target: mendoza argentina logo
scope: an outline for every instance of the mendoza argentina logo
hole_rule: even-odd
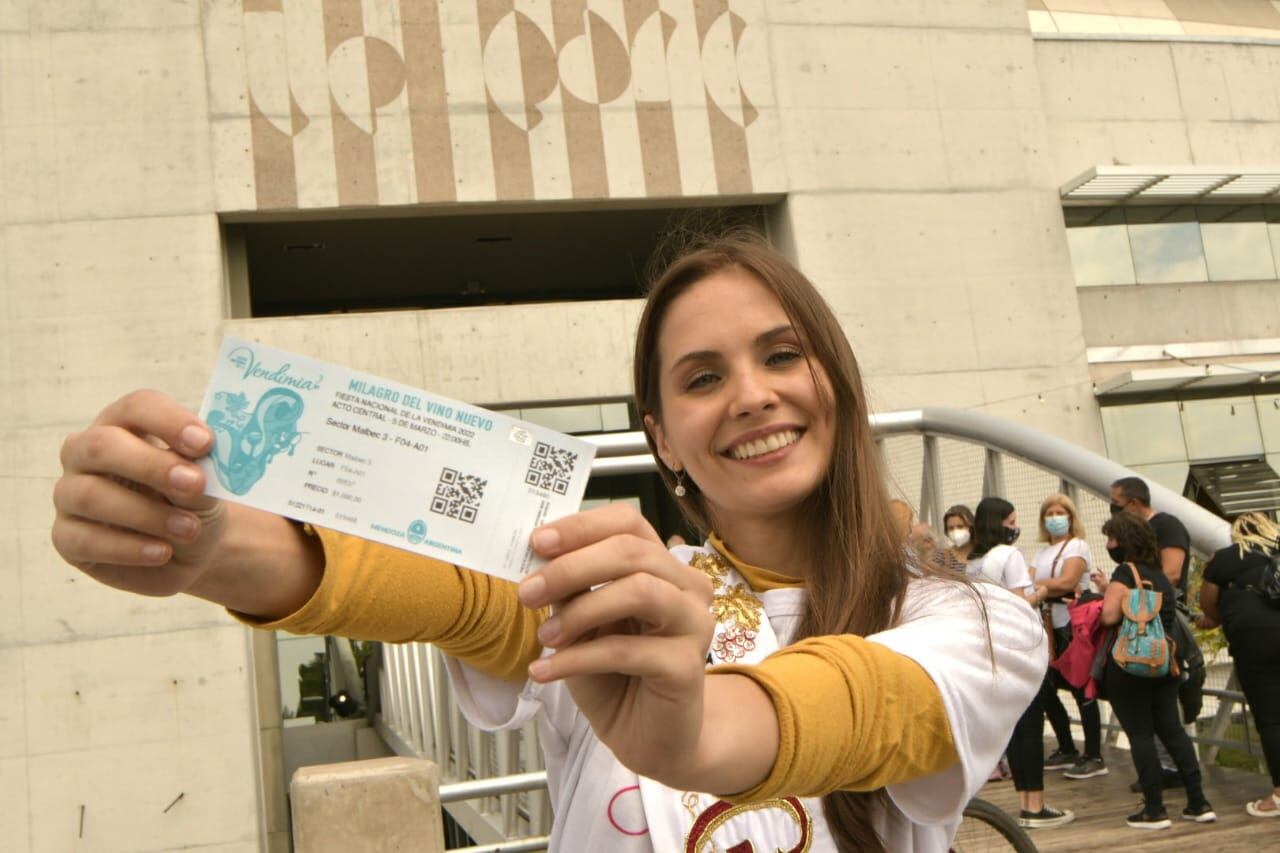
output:
[[[288,362],[278,367],[273,368],[259,362],[253,350],[246,346],[238,346],[228,354],[228,361],[234,366],[244,371],[241,377],[246,379],[252,377],[306,391],[318,390],[324,376],[314,379],[300,377],[291,373],[292,364]]]

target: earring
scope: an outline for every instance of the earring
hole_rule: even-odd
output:
[[[677,481],[673,491],[676,497],[681,498],[685,497],[687,494],[687,490],[684,484],[685,473],[682,469],[674,471],[675,476]]]

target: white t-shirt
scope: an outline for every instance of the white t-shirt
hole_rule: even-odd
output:
[[[967,575],[973,579],[981,578],[1000,585],[1006,589],[1017,592],[1033,588],[1025,559],[1019,550],[1010,545],[1001,544],[994,547],[981,557],[974,558],[969,561],[966,568]]]
[[[1082,558],[1086,564],[1078,585],[1077,593],[1084,591],[1089,583],[1090,570],[1092,566],[1090,547],[1085,539],[1074,538],[1065,542],[1047,546],[1037,553],[1032,562],[1035,583],[1044,583],[1052,577],[1059,577],[1063,574],[1067,561],[1073,557]],[[1051,607],[1052,624],[1055,628],[1066,627],[1071,623],[1067,604],[1053,603]]]
[[[1047,646],[1038,617],[1026,603],[991,584],[977,587],[987,616],[994,662],[989,653],[978,597],[962,585],[934,579],[914,579],[909,583],[901,620],[895,627],[867,638],[919,663],[940,689],[960,761],[945,771],[888,788],[889,803],[878,819],[878,829],[889,851],[947,851],[967,802],[981,788],[1006,747],[1015,722],[1040,686],[1047,664]],[[546,762],[550,798],[555,813],[551,851],[609,851],[613,853],[655,853],[637,775],[619,763],[579,713],[564,683],[522,685],[490,677],[450,658],[446,667],[461,711],[476,725],[489,730],[514,729],[536,719]],[[777,809],[746,811],[720,827],[713,839],[720,850],[750,839],[756,850],[790,849],[798,839],[796,821]],[[758,593],[770,625],[784,646],[789,641],[802,613],[804,590],[781,589]],[[837,853],[817,798],[801,800],[812,819],[812,853]],[[672,551],[683,559],[702,549],[683,546]],[[685,833],[695,819],[690,814]]]

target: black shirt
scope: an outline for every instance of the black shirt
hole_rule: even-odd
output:
[[[1158,512],[1148,521],[1155,532],[1158,548],[1162,550],[1166,548],[1181,548],[1184,553],[1180,577],[1177,586],[1180,596],[1185,598],[1188,589],[1191,546],[1189,533],[1179,519],[1167,513]]]
[[[1233,544],[1216,552],[1204,570],[1204,579],[1223,589],[1219,601],[1219,609],[1224,631],[1230,643],[1232,631],[1257,628],[1280,630],[1280,609],[1269,605],[1256,590],[1261,578],[1262,569],[1268,562],[1267,556],[1256,550],[1246,550],[1242,557],[1239,546]],[[1249,585],[1256,589],[1245,589]]]
[[[1136,563],[1139,575],[1143,581],[1150,582],[1155,592],[1162,593],[1160,615],[1166,636],[1171,635],[1175,617],[1175,590],[1165,574],[1158,568]],[[1135,564],[1119,564],[1109,580],[1121,583],[1130,589],[1136,588],[1134,577],[1130,566]]]

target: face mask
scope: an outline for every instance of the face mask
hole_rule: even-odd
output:
[[[1020,535],[1020,528],[1016,527],[1004,527],[1004,540],[1005,544],[1012,545],[1016,542]]]
[[[1111,515],[1115,516],[1119,514],[1124,511],[1124,506],[1113,502],[1109,504],[1110,508]]]
[[[970,540],[970,532],[965,528],[957,528],[948,532],[948,537],[955,547],[960,548],[968,544]]]
[[[1051,516],[1045,518],[1045,527],[1049,534],[1055,536],[1061,536],[1068,532],[1070,525],[1070,519],[1066,516]]]
[[[1123,549],[1118,546],[1116,547],[1107,549],[1109,556],[1118,564],[1124,563],[1126,555]]]

